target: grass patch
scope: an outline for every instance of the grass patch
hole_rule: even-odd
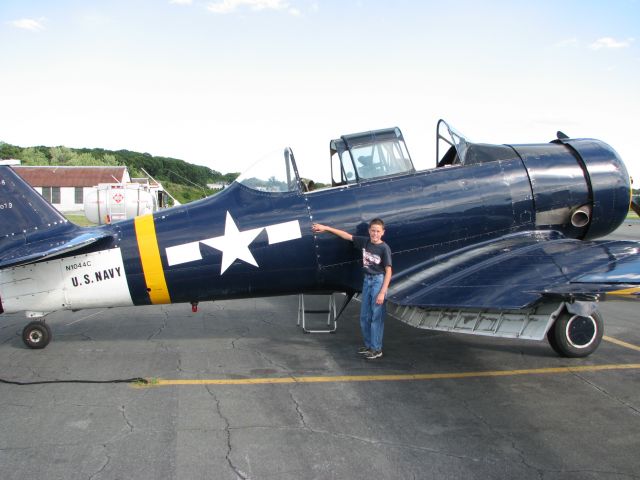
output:
[[[139,387],[139,388],[151,386],[157,386],[159,383],[159,379],[155,377],[150,377],[152,378],[139,378],[131,384],[135,387]]]
[[[71,222],[79,226],[95,226],[96,224],[89,221],[84,214],[66,214],[65,217]]]

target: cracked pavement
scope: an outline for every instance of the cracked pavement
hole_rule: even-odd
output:
[[[54,479],[363,479],[372,477],[412,479],[640,479],[640,369],[419,381],[366,381],[352,382],[136,387],[126,384],[56,384],[20,386],[0,384],[0,477],[4,480],[31,478]],[[547,344],[488,339],[419,331],[388,318],[385,336],[385,358],[369,363],[354,352],[359,345],[357,303],[348,307],[335,335],[305,334],[296,325],[297,296],[200,304],[197,314],[188,304],[52,314],[48,320],[55,338],[44,351],[27,350],[21,343],[20,330],[28,321],[19,315],[0,315],[0,379],[23,381],[52,380],[101,380],[139,377],[171,379],[243,379],[276,377],[475,372],[567,366],[640,363],[640,352],[606,342],[588,359],[559,359]],[[633,303],[602,305],[607,335],[640,346],[640,331]]]

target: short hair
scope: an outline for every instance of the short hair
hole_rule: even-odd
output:
[[[375,218],[371,220],[369,224],[369,227],[371,227],[374,225],[379,225],[383,230],[385,227],[385,225],[383,220],[379,218]]]

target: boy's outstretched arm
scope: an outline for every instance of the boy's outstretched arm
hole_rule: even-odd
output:
[[[329,232],[341,238],[349,241],[353,241],[353,236],[349,233],[345,231],[318,223],[314,223],[312,226],[312,231],[315,233]]]

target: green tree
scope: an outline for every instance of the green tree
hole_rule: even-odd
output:
[[[233,172],[235,173],[228,173],[221,176],[223,177],[221,177],[224,183],[231,184],[239,175],[240,177],[240,173]]]
[[[102,164],[110,166],[119,166],[121,165],[117,160],[114,154],[107,154],[105,153],[102,157]]]
[[[76,157],[76,153],[70,149],[66,147],[62,146],[52,147],[51,146],[50,151],[51,165],[66,165]]]
[[[143,153],[124,150],[112,151],[99,148],[88,148],[74,149],[62,146],[52,147],[39,146],[24,148],[0,142],[0,158],[16,158],[28,165],[67,165],[71,166],[92,165],[127,166],[132,177],[146,177],[145,171],[164,185],[170,193],[184,203],[215,193],[205,185],[219,182],[230,183],[238,177],[239,173],[228,173],[224,175],[217,171],[204,166],[194,165],[179,159],[154,156],[149,153]]]
[[[35,147],[28,147],[23,149],[19,157],[18,157],[23,163],[27,165],[40,166],[44,166],[49,165],[49,160],[46,155],[43,151]]]
[[[11,145],[5,142],[0,141],[0,158],[5,159],[19,159],[22,149],[19,147]]]

